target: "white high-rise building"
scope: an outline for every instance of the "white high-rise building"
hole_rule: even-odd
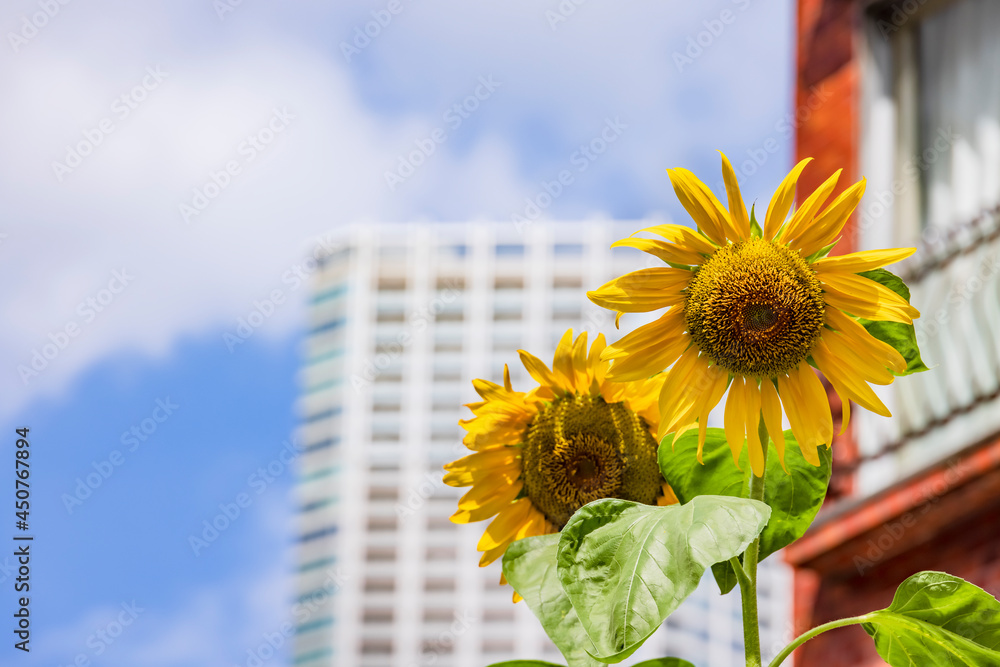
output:
[[[462,405],[477,399],[470,381],[478,376],[500,382],[504,363],[509,363],[514,387],[531,387],[515,351],[522,347],[549,361],[555,344],[568,327],[617,339],[610,313],[589,303],[584,294],[614,276],[657,262],[632,249],[609,249],[611,242],[651,223],[591,222],[548,224],[359,225],[342,230],[342,247],[325,260],[314,286],[302,384],[303,454],[298,494],[301,510],[295,665],[306,667],[480,667],[515,658],[563,661],[525,604],[511,604],[511,588],[499,586],[500,563],[479,569],[476,546],[486,523],[458,526],[448,521],[463,490],[442,485],[442,465],[466,453],[458,420],[471,416]],[[729,667],[743,662],[739,592],[720,597],[710,574],[700,588],[630,662],[667,655],[687,658],[700,667]],[[789,633],[790,579],[778,555],[762,564],[760,585],[763,652],[774,655]]]

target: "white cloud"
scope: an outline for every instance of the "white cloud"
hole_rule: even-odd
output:
[[[620,116],[630,128],[549,212],[555,218],[626,209],[631,216],[673,205],[663,168],[671,164],[717,165],[711,148],[744,149],[769,133],[785,102],[787,52],[790,3],[641,3],[627,7],[586,3],[553,31],[544,13],[559,3],[417,3],[404,0],[405,10],[349,64],[337,46],[385,2],[332,9],[324,2],[282,7],[244,2],[221,22],[208,2],[150,3],[126,7],[96,1],[69,4],[16,54],[8,52],[0,62],[0,84],[9,102],[0,107],[0,196],[5,210],[0,222],[0,278],[8,288],[0,292],[0,346],[7,352],[0,370],[1,411],[14,412],[32,397],[62,392],[76,375],[95,361],[124,350],[164,355],[181,336],[218,335],[220,353],[227,353],[220,334],[272,289],[288,290],[281,277],[303,252],[312,236],[353,220],[508,218],[545,179],[567,164],[575,147],[595,137],[606,117]],[[436,127],[446,127],[444,111],[474,91],[478,76],[491,74],[503,84],[404,184],[390,192],[382,175]],[[684,72],[678,72],[671,56],[726,7],[738,16]],[[232,159],[243,169],[190,225],[177,209]],[[51,165],[108,116],[115,129],[60,182]],[[296,118],[252,163],[238,150],[248,135],[266,129],[274,108],[288,109]],[[17,370],[72,321],[81,332],[25,386]],[[99,292],[122,267],[134,275],[134,281],[89,323],[77,305]],[[115,100],[143,83],[149,65],[168,74],[125,119],[111,109]],[[262,328],[263,335],[282,335],[298,323],[300,292]],[[35,3],[17,1],[2,26],[13,30]],[[753,187],[770,186],[783,165],[777,157]]]

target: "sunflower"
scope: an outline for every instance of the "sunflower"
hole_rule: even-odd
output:
[[[729,389],[724,412],[725,435],[737,463],[745,440],[753,473],[762,476],[766,456],[757,430],[761,416],[784,465],[783,411],[806,460],[819,466],[818,447],[832,443],[832,416],[824,387],[812,368],[820,369],[844,403],[843,429],[849,424],[851,400],[880,415],[892,416],[868,384],[888,384],[908,366],[899,351],[870,335],[857,318],[910,324],[920,313],[894,291],[860,274],[909,257],[915,248],[864,251],[835,257],[827,256],[866,189],[864,178],[827,203],[839,180],[840,169],[824,182],[790,216],[797,180],[811,158],[800,161],[782,182],[768,207],[763,228],[747,213],[732,166],[722,154],[722,170],[728,198],[728,211],[706,185],[685,169],[667,170],[674,190],[699,229],[669,223],[642,230],[665,240],[629,237],[612,245],[636,248],[662,260],[668,266],[647,268],[622,276],[587,294],[594,303],[622,314],[667,309],[660,318],[633,331],[603,351],[601,358],[614,361],[605,378],[614,381],[635,381],[669,368],[659,397],[660,421],[657,437],[699,428],[699,462],[704,445],[708,415]]]
[[[508,368],[505,364],[503,386],[481,379],[472,382],[483,401],[467,405],[476,416],[460,422],[467,432],[462,442],[475,453],[445,465],[444,483],[456,487],[472,487],[459,501],[458,510],[450,519],[459,524],[492,519],[478,544],[482,567],[500,558],[511,543],[520,538],[558,532],[578,508],[591,501],[610,497],[663,506],[677,501],[658,469],[656,432],[659,424],[658,397],[664,376],[623,383],[609,382],[605,376],[611,363],[600,359],[606,347],[603,335],[599,335],[588,350],[586,332],[573,339],[571,330],[566,332],[556,348],[552,368],[526,351],[519,351],[522,362],[538,386],[526,393],[513,390]]]

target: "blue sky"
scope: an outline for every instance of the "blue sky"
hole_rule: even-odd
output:
[[[215,542],[195,557],[187,537],[248,487],[248,475],[276,458],[295,425],[296,372],[307,288],[289,289],[284,277],[326,231],[356,220],[509,220],[610,124],[619,129],[615,139],[542,214],[548,218],[682,216],[663,168],[684,165],[716,187],[721,148],[743,172],[745,198],[765,201],[791,162],[792,140],[781,123],[792,107],[792,2],[636,2],[624,7],[591,2],[401,2],[386,21],[388,3],[244,2],[220,12],[221,1],[70,2],[46,19],[35,18],[45,1],[7,0],[0,11],[0,202],[0,306],[5,324],[0,330],[0,452],[10,459],[15,426],[32,428],[36,648],[23,664],[68,665],[82,653],[104,665],[185,666],[244,664],[247,650],[281,623],[288,600],[292,470],[277,477]],[[123,451],[112,475],[69,513],[62,497],[124,446],[121,434],[155,415],[157,399],[179,405],[134,451]],[[282,287],[289,297],[246,343],[230,353],[222,339],[263,295]],[[99,657],[88,639],[134,601],[144,611]],[[391,188],[385,177],[439,129],[445,138],[413,173]],[[386,23],[365,46],[344,47],[379,16]],[[36,375],[23,373],[36,354],[65,341]],[[219,190],[196,215],[185,213],[215,182]],[[10,580],[0,583],[0,605],[11,606]]]

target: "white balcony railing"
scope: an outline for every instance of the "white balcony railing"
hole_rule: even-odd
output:
[[[983,440],[1000,435],[1000,206],[985,212],[970,223],[954,229],[938,242],[922,247],[903,275],[911,290],[911,301],[922,313],[915,326],[924,361],[932,370],[902,378],[879,392],[895,416],[891,420],[858,411],[856,424],[860,456],[857,466],[857,493],[867,496]]]

